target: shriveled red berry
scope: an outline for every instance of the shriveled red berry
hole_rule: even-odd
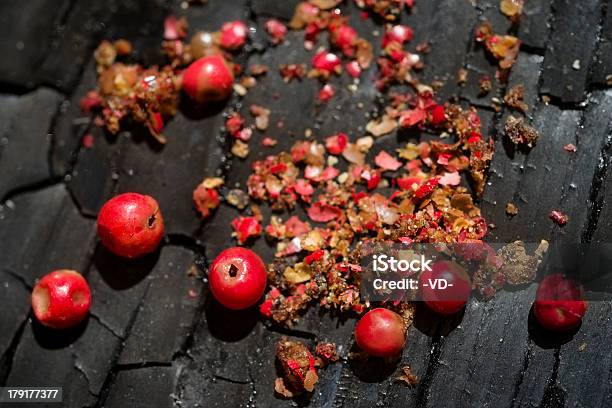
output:
[[[45,326],[57,329],[62,329],[74,326],[83,320],[87,315],[90,307],[91,299],[91,295],[89,286],[84,278],[77,271],[64,269],[54,271],[44,276],[35,286],[32,293],[32,306],[35,316]]]
[[[236,310],[248,308],[256,303],[264,293],[267,281],[266,269],[264,263],[256,253],[246,248],[238,247],[232,247],[221,252],[212,263],[208,277],[211,291],[216,300],[227,308]]]
[[[336,72],[341,65],[341,61],[339,57],[335,54],[325,50],[323,50],[314,55],[312,60],[312,64],[315,69],[325,72],[329,74]]]
[[[536,294],[536,299],[534,305],[534,314],[539,324],[549,330],[559,332],[569,331],[579,326],[588,308],[587,303],[584,299],[582,289],[578,282],[567,278],[560,274],[553,274],[545,277],[539,284]]]
[[[232,91],[234,76],[223,57],[219,55],[210,55],[199,59],[192,63],[183,73],[183,89],[188,96],[199,103],[223,101],[228,98]]]
[[[370,355],[380,357],[395,357],[399,355],[404,347],[406,335],[406,326],[401,316],[393,311],[383,308],[377,308],[368,312],[360,319],[355,328],[355,340],[360,348]]]
[[[163,237],[164,231],[164,223],[158,203],[153,197],[136,193],[124,193],[113,198],[105,203],[99,213],[97,221],[97,229],[98,235],[105,247],[115,254],[123,257],[134,258],[155,251]]]
[[[222,25],[219,42],[221,46],[226,49],[233,50],[239,49],[245,45],[248,35],[248,28],[244,22],[240,21],[231,21],[233,22],[228,22]]]
[[[430,309],[442,315],[448,315],[456,313],[465,307],[471,292],[471,279],[463,268],[454,262],[448,261],[439,261],[431,264],[431,271],[426,271],[422,272],[419,278],[419,285],[421,289],[422,298]]]

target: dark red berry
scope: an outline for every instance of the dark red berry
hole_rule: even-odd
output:
[[[359,347],[370,355],[380,357],[394,357],[399,355],[404,347],[406,335],[406,326],[401,316],[393,311],[383,308],[376,308],[365,314],[358,322],[355,329],[355,339]]]
[[[539,284],[534,305],[534,314],[540,325],[549,330],[560,332],[571,330],[579,326],[586,312],[588,307],[586,302],[583,298],[583,292],[581,287],[578,283],[559,274],[553,274],[545,277]]]
[[[192,63],[183,73],[183,89],[187,95],[198,103],[215,102],[221,101],[227,99],[230,95],[232,91],[234,76],[223,57],[219,55],[210,55],[199,59]]]
[[[439,261],[431,265],[431,271],[426,271],[422,272],[419,278],[419,285],[421,289],[422,298],[429,308],[438,313],[444,315],[448,315],[456,313],[464,308],[471,293],[471,279],[463,268],[454,262],[448,261]]]

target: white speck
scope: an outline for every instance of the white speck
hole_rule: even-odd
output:
[[[572,68],[575,70],[580,70],[581,68],[581,63],[579,59],[577,59],[573,61]]]
[[[11,200],[7,200],[5,203],[6,207],[7,207],[12,210],[14,210],[16,208],[15,203]]]

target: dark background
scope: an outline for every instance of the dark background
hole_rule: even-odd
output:
[[[289,146],[310,128],[319,140],[339,130],[359,138],[367,121],[384,107],[371,85],[376,69],[365,71],[358,92],[347,92],[347,75],[333,79],[339,91],[327,107],[314,104],[319,83],[311,79],[285,86],[276,68],[279,63],[309,62],[311,53],[304,51],[301,32],[288,34],[288,44],[271,49],[260,27],[271,16],[288,21],[296,1],[250,0],[209,0],[208,4],[183,10],[179,2],[143,1],[12,0],[0,3],[0,385],[63,386],[66,407],[173,406],[291,406],[274,396],[274,345],[283,333],[300,338],[312,345],[318,340],[337,342],[344,358],[352,346],[353,319],[344,320],[313,308],[294,330],[266,328],[253,311],[230,315],[211,301],[206,285],[187,273],[201,273],[220,250],[232,244],[230,222],[238,211],[224,204],[208,222],[200,222],[191,205],[191,191],[205,176],[224,175],[227,184],[244,183],[250,161]],[[447,80],[439,95],[442,100],[454,95],[479,107],[485,131],[496,139],[497,151],[491,167],[490,184],[480,205],[488,221],[496,225],[488,237],[494,241],[556,239],[607,241],[611,236],[610,166],[612,90],[606,89],[612,69],[612,8],[600,0],[526,0],[525,15],[516,29],[499,13],[497,0],[417,0],[414,12],[401,18],[415,30],[414,44],[428,40],[432,46],[421,78]],[[412,389],[395,382],[393,372],[375,365],[362,365],[345,360],[322,371],[314,395],[296,402],[313,406],[524,407],[612,407],[611,304],[593,302],[578,333],[561,338],[542,334],[529,317],[535,287],[501,293],[490,302],[471,301],[460,321],[439,320],[420,309],[400,364],[409,364],[421,381]],[[179,114],[164,130],[169,143],[162,148],[139,130],[108,137],[80,112],[77,101],[96,84],[92,52],[102,38],[132,40],[138,62],[164,62],[159,53],[164,17],[171,13],[187,16],[192,30],[217,30],[224,21],[240,19],[259,29],[238,61],[271,65],[270,73],[241,101],[234,97],[223,112],[237,108],[246,113],[251,102],[272,109],[270,135],[280,140],[275,150],[259,149],[260,133],[250,142],[252,153],[246,161],[226,156],[228,149],[222,133],[223,111],[201,119]],[[509,29],[524,41],[508,85],[525,84],[529,120],[543,134],[532,152],[513,152],[504,142],[500,132],[508,112],[495,113],[490,106],[491,96],[502,97],[507,86],[496,83],[490,96],[478,99],[478,79],[482,74],[495,75],[495,66],[473,40],[473,28],[486,17],[500,34]],[[169,236],[158,254],[128,264],[107,254],[95,241],[95,215],[110,196],[127,190],[151,194],[160,201]],[[36,279],[55,268],[75,268],[86,275],[94,293],[90,318],[76,329],[57,333],[46,330],[31,320],[29,294]],[[380,45],[372,30],[383,30],[371,20],[361,22],[352,0],[342,5],[361,35]],[[566,211],[571,221],[561,229],[547,217],[553,207]],[[377,140],[373,153],[384,146],[390,152],[405,136],[393,134]],[[455,73],[465,66],[471,75],[465,88],[456,84]],[[503,208],[511,200],[519,207],[519,215],[508,219]],[[89,132],[95,136],[93,149],[82,148],[81,137]],[[268,261],[272,255],[262,238],[254,245]],[[568,142],[578,146],[574,155],[562,150]],[[542,93],[552,97],[548,105],[540,100]]]

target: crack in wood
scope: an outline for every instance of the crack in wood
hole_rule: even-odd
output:
[[[18,329],[15,333],[8,348],[2,356],[0,356],[0,386],[5,386],[9,375],[11,371],[14,360],[14,357],[18,346],[23,336],[27,322],[30,320],[29,314],[21,323]]]
[[[604,205],[605,191],[605,185],[607,178],[607,171],[611,161],[612,139],[612,131],[610,131],[606,137],[606,141],[599,154],[598,163],[591,186],[589,198],[590,205],[586,223],[581,236],[581,242],[587,243],[591,241],[598,225],[599,217]]]
[[[118,365],[117,363],[125,347],[126,341],[119,342],[112,359],[111,369],[108,373],[104,381],[96,403],[94,408],[103,408],[107,397],[108,397],[110,390],[116,377],[117,372],[115,369]],[[136,321],[139,312],[146,298],[151,285],[152,283],[148,282],[145,289],[142,294],[137,306],[134,309],[125,330],[125,337],[128,337]]]
[[[429,392],[433,377],[440,364],[440,359],[444,344],[444,338],[441,336],[435,336],[432,340],[431,349],[426,371],[418,386],[416,399],[418,407],[426,407],[428,403]]]

